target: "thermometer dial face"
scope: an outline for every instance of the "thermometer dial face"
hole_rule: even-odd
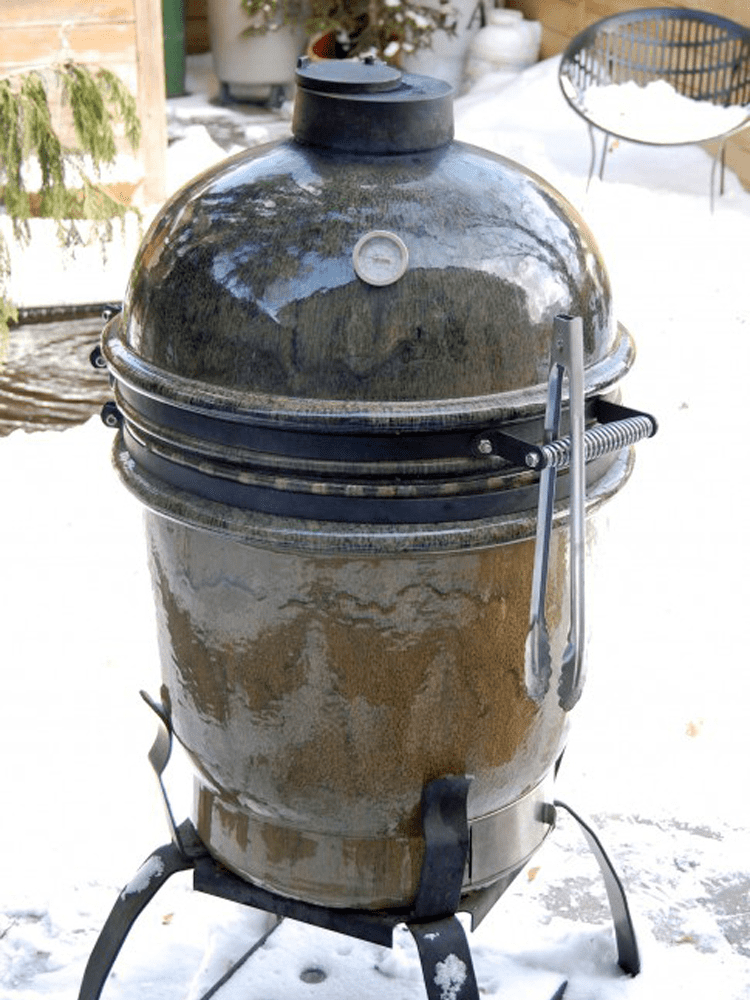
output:
[[[387,231],[372,231],[360,238],[353,251],[353,265],[356,273],[365,282],[374,286],[385,286],[395,282],[406,272],[409,260],[408,249],[399,236]]]

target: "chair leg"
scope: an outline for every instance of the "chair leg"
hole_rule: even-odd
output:
[[[588,191],[595,171],[597,158],[596,139],[595,135],[596,129],[590,122],[588,128],[591,151],[586,186],[586,191]],[[604,132],[602,148],[599,160],[598,178],[602,181],[610,138],[610,133]]]
[[[591,151],[586,187],[587,192],[589,189],[595,168],[596,158],[596,145],[594,128],[589,122],[588,129]]]
[[[713,159],[710,177],[710,209],[713,213],[716,200],[716,174],[718,169],[719,173],[718,194],[722,197],[725,193],[726,161],[726,136],[720,140],[719,147]]]
[[[610,137],[609,133],[605,132],[604,135],[601,158],[598,176],[601,181],[603,178],[605,163],[608,151]]]

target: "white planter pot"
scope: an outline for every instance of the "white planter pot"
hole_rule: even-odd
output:
[[[464,80],[464,70],[468,48],[473,38],[479,30],[482,22],[481,13],[482,0],[453,0],[452,5],[456,13],[456,34],[452,36],[440,31],[433,32],[431,48],[418,49],[415,53],[404,54],[402,64],[406,72],[431,76],[445,81],[452,85],[458,94],[462,91]]]
[[[240,0],[208,0],[209,29],[214,70],[227,96],[240,100],[260,101],[269,99],[272,88],[292,85],[298,56],[303,52],[306,39],[303,27],[295,25],[281,26],[262,35],[254,36],[242,35],[250,23],[248,16],[240,6]]]
[[[487,25],[477,32],[471,41],[466,64],[466,76],[472,83],[487,73],[503,71],[516,74],[539,60],[542,27],[540,22],[523,19],[522,12],[515,10],[489,10]]]

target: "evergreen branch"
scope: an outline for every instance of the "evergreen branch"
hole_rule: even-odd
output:
[[[134,152],[139,148],[142,130],[140,120],[138,116],[136,100],[122,81],[116,74],[105,68],[100,68],[96,75],[96,80],[104,95],[106,100],[116,111],[119,118],[123,123],[125,136],[131,148]]]
[[[112,239],[112,218],[123,219],[129,209],[88,177],[82,166],[83,156],[88,154],[98,175],[102,165],[113,163],[117,154],[114,126],[122,121],[125,138],[133,152],[140,146],[141,130],[135,99],[113,71],[101,68],[94,72],[79,64],[68,63],[51,69],[60,85],[64,105],[69,107],[78,146],[77,150],[64,147],[53,126],[44,76],[36,70],[0,80],[0,201],[12,221],[14,234],[19,241],[29,242],[28,220],[32,214],[32,201],[24,181],[24,163],[33,157],[39,162],[41,181],[34,203],[35,213],[58,221],[57,232],[61,247],[83,242],[75,220],[92,220],[103,251],[107,240]],[[10,271],[8,249],[0,233],[0,347],[7,333],[9,320],[15,317],[14,308],[5,295]],[[77,170],[80,187],[76,189],[65,183],[65,167]]]
[[[80,148],[90,154],[97,171],[102,163],[108,164],[114,161],[116,154],[116,147],[109,114],[101,91],[89,70],[81,65],[68,63],[59,72],[59,77],[62,83],[64,98],[70,107],[77,140]]]

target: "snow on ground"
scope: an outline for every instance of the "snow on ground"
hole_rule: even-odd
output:
[[[634,980],[619,974],[603,888],[594,862],[571,821],[565,818],[470,940],[482,997],[547,1000],[565,978],[569,1000],[750,1000],[750,814],[745,771],[750,754],[750,675],[746,645],[750,537],[744,419],[750,358],[747,251],[750,197],[730,174],[727,193],[709,213],[709,158],[700,148],[651,149],[620,144],[610,158],[606,180],[585,191],[588,150],[585,127],[562,100],[551,59],[499,90],[489,78],[457,103],[458,137],[506,153],[550,179],[581,210],[599,241],[612,276],[617,314],[637,339],[639,359],[624,385],[627,402],[659,416],[659,435],[639,445],[634,477],[602,514],[588,569],[589,682],[575,716],[557,795],[592,818],[626,883],[640,934],[644,971]],[[152,849],[168,838],[147,756],[154,725],[137,691],[158,691],[158,669],[140,512],[109,467],[110,432],[94,420],[65,433],[14,434],[1,441],[0,606],[4,671],[0,718],[4,846],[0,858],[0,1000],[75,998],[85,962],[118,890]],[[191,892],[187,876],[177,876],[139,919],[103,995],[108,1000],[199,999],[269,926],[267,916]],[[415,1000],[424,996],[415,949],[406,932],[398,931],[393,951],[286,921],[216,995],[221,1000]],[[190,812],[188,778],[179,758],[168,778],[178,817]]]

